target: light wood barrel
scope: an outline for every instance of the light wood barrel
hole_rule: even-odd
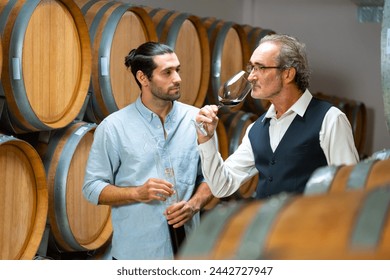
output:
[[[212,104],[218,104],[218,90],[228,79],[236,73],[244,69],[249,60],[250,55],[249,48],[245,33],[241,26],[235,23],[221,20],[214,18],[203,18],[202,20],[207,30],[210,44],[211,60],[211,74],[209,87],[207,95],[207,101]],[[223,107],[219,110],[224,111],[238,110],[243,105],[241,104],[233,108]]]
[[[188,238],[178,255],[178,259],[245,259],[316,260],[327,259],[331,260],[348,259],[390,259],[390,213],[388,209],[390,202],[390,186],[379,187],[366,192],[360,191],[308,196],[291,196],[283,194],[266,200],[258,200],[247,203],[234,203],[224,206],[220,206],[205,214],[199,226]]]
[[[93,133],[97,124],[88,123],[79,121],[71,124],[65,128],[56,131],[50,136],[47,144],[42,143],[38,149],[43,159],[48,179],[49,201],[49,217],[50,229],[58,246],[64,250],[69,252],[94,250],[104,245],[110,238],[112,234],[112,229],[110,213],[110,207],[101,205],[96,206],[88,202],[83,196],[82,189],[86,165],[93,139]]]
[[[72,0],[48,0],[44,1],[32,0],[11,0],[1,1],[0,10],[0,32],[2,36],[3,54],[2,84],[7,102],[7,117],[4,117],[3,122],[8,122],[7,129],[17,133],[55,129],[64,127],[73,121],[79,114],[84,104],[87,95],[91,72],[91,48],[88,35],[88,29],[81,12],[77,5]]]
[[[182,79],[181,90],[182,95],[179,100],[187,104],[199,107],[203,105],[208,90],[210,71],[210,52],[207,31],[200,18],[192,14],[158,8],[155,9],[149,8],[149,14],[152,18],[155,26],[159,41],[168,45],[173,48],[179,59],[181,64],[180,75]]]
[[[148,41],[157,41],[157,35],[152,20],[144,8],[116,1],[77,0],[76,2],[79,6],[87,23],[93,52],[92,63],[92,71],[90,88],[91,100],[87,109],[85,119],[91,122],[98,123],[108,115],[128,105],[136,100],[139,95],[140,90],[133,76],[124,64],[125,58],[131,50]]]
[[[342,192],[350,190],[367,190],[386,184],[390,184],[390,157],[382,160],[374,157],[361,161],[354,165],[324,166],[315,170],[306,184],[304,193],[307,195],[314,194],[337,192]]]
[[[0,222],[1,226],[0,235],[0,259],[14,260],[21,259],[33,259],[39,247],[45,228],[48,210],[48,194],[45,170],[39,154],[31,145],[24,141],[11,136],[0,133]]]

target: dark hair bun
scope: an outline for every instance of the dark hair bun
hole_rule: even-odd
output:
[[[132,49],[129,53],[125,58],[125,65],[127,68],[131,67],[132,62],[136,54],[136,49]]]

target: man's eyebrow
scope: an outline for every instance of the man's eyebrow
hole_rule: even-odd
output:
[[[173,66],[167,67],[162,69],[162,71],[173,70],[175,70],[181,67],[180,63],[179,65],[175,66]]]

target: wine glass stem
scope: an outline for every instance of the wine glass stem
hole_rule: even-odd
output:
[[[202,135],[207,136],[208,134],[204,127],[204,123],[203,121],[199,123],[198,122],[194,122],[196,127],[201,133]],[[223,104],[221,104],[221,103],[217,105],[218,109],[219,109],[225,105]]]

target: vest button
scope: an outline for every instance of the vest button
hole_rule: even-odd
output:
[[[275,163],[275,159],[272,159],[270,162],[271,165],[274,165]]]
[[[270,175],[268,179],[271,183],[273,181],[273,177],[271,176]]]

